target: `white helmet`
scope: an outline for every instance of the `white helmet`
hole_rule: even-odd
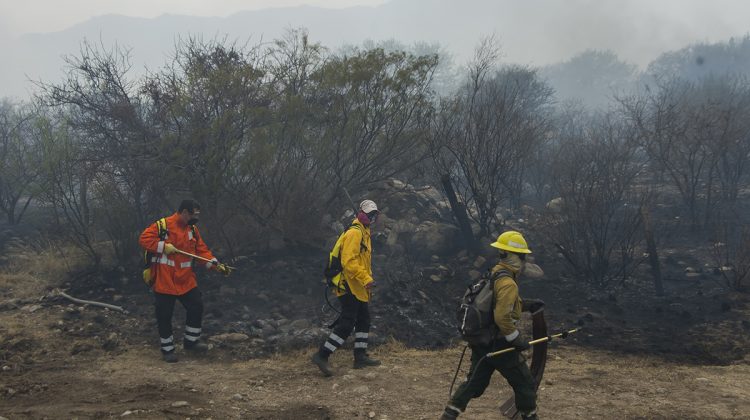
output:
[[[361,210],[365,213],[369,213],[373,211],[378,211],[377,205],[376,205],[374,201],[370,200],[365,200],[361,202],[360,206],[360,210]]]

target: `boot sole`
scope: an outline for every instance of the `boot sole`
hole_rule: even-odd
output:
[[[168,359],[167,359],[163,357],[163,361],[167,363],[176,363],[180,360],[178,358]]]
[[[359,365],[355,364],[354,366],[353,364],[353,369],[361,369],[371,367],[376,367],[381,365],[379,364],[367,364]]]
[[[322,372],[324,376],[329,377],[333,376],[333,372],[329,369],[325,367],[319,359],[314,355],[313,355],[311,359],[311,362],[318,367],[318,369]]]

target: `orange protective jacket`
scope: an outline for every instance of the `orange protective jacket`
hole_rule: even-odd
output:
[[[182,221],[179,214],[176,213],[166,218],[167,235],[163,242],[159,237],[159,231],[156,223],[152,224],[142,232],[139,241],[140,245],[150,253],[154,254],[152,260],[152,271],[155,275],[154,292],[172,295],[183,295],[197,286],[196,276],[193,270],[194,258],[177,253],[170,255],[163,254],[164,243],[170,243],[180,250],[211,260],[217,261],[199,234],[197,226],[193,229]],[[204,265],[208,268],[216,267],[216,264],[206,263],[199,260],[194,263]]]

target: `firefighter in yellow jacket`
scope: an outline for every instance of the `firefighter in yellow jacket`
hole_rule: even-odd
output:
[[[334,325],[334,329],[321,346],[319,350],[312,357],[312,361],[326,377],[333,375],[328,359],[331,354],[342,345],[354,329],[355,334],[354,353],[354,368],[363,368],[369,366],[378,366],[380,362],[369,357],[367,353],[370,318],[368,304],[374,283],[372,275],[371,260],[372,253],[370,227],[375,221],[379,212],[375,203],[371,200],[364,200],[360,205],[357,215],[351,226],[339,239],[340,259],[342,270],[341,274],[337,281],[336,293],[341,305],[341,315]]]
[[[522,234],[513,230],[501,234],[491,246],[500,249],[500,261],[492,270],[492,276],[496,279],[493,285],[494,307],[493,311],[495,338],[489,346],[472,346],[472,362],[467,381],[460,385],[439,420],[455,420],[466,408],[470,400],[481,396],[489,384],[492,375],[497,369],[514,390],[515,402],[523,420],[537,420],[536,409],[536,393],[534,380],[521,352],[531,347],[517,328],[522,311],[534,312],[544,305],[543,301],[529,299],[521,300],[518,289],[517,281],[525,265],[525,256],[531,252],[528,248],[527,243]],[[514,346],[515,351],[492,357],[484,357],[487,353]]]

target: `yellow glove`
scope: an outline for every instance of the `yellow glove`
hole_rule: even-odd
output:
[[[170,255],[176,252],[177,250],[177,248],[173,245],[170,243],[166,243],[164,246],[163,253],[167,255]]]
[[[232,271],[230,267],[220,263],[216,265],[216,270],[226,276],[228,276],[231,272]]]

